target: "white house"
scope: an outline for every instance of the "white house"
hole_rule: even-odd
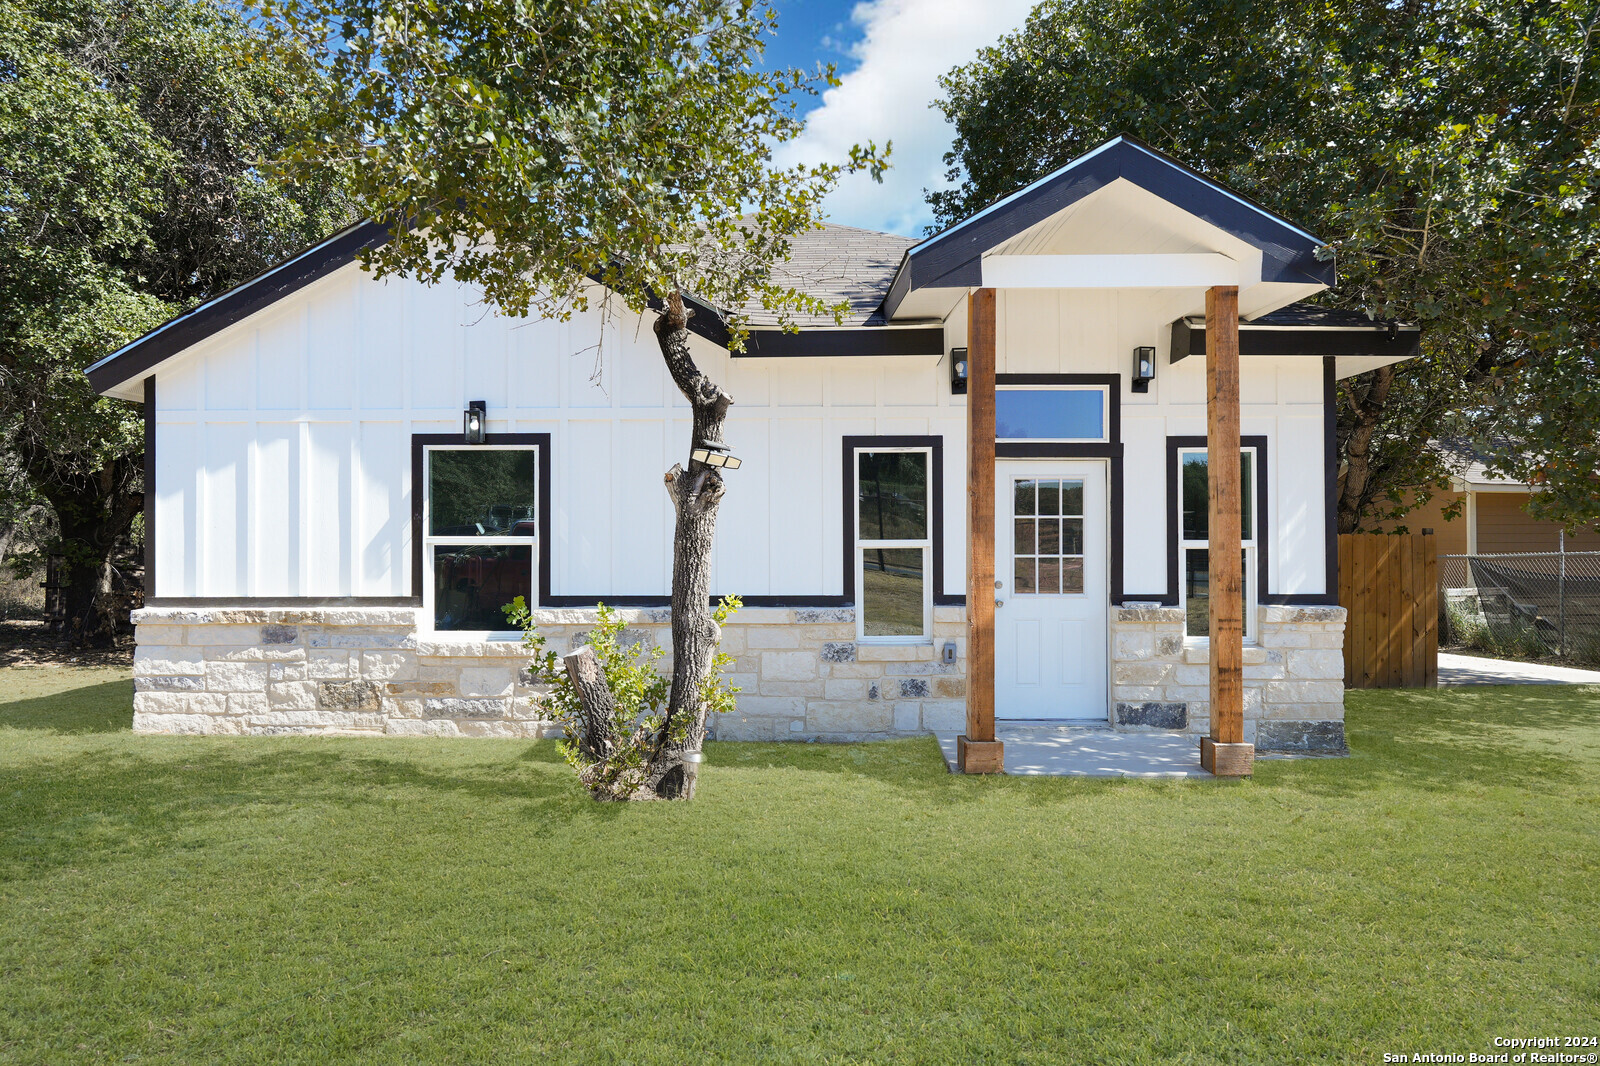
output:
[[[1261,748],[1343,747],[1341,633],[1333,507],[1334,381],[1415,353],[1415,330],[1299,303],[1335,283],[1318,238],[1146,146],[1122,137],[923,242],[833,225],[796,241],[790,276],[814,292],[850,299],[850,320],[807,323],[798,334],[757,327],[746,352],[730,355],[716,310],[695,315],[696,359],[735,399],[725,432],[743,467],[730,473],[719,525],[713,590],[745,598],[723,644],[737,658],[738,710],[713,726],[723,738],[848,738],[962,729],[969,690],[967,347],[982,336],[995,396],[992,713],[1002,719],[1084,719],[1121,728],[1207,730],[1206,290],[1238,288],[1246,575],[1245,737]],[[617,606],[665,645],[672,514],[660,475],[689,449],[687,408],[668,378],[647,319],[513,320],[489,312],[467,286],[372,280],[353,257],[388,234],[371,222],[350,229],[131,343],[87,371],[99,392],[145,403],[150,595],[136,619],[136,730],[541,736],[543,724],[519,679],[521,653],[498,608],[519,593],[562,641],[581,633],[598,600]],[[463,413],[481,400],[487,443],[464,443]],[[969,307],[993,308],[991,325],[969,320]]]

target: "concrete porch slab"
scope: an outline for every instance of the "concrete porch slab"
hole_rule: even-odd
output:
[[[1133,733],[1112,731],[1109,727],[1084,724],[1006,722],[997,724],[996,737],[1004,743],[1004,771],[1007,775],[1162,778],[1211,778],[1200,766],[1198,736],[1174,732]],[[947,765],[953,773],[956,767],[956,734],[936,734]]]

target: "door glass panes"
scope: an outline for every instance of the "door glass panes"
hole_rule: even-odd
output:
[[[429,537],[528,536],[535,535],[535,453],[532,449],[432,450],[429,460]]]
[[[927,504],[927,480],[928,452],[858,452],[858,535],[860,540],[922,540],[928,535]]]
[[[920,636],[924,631],[924,551],[920,548],[866,548],[863,553],[863,631],[865,636]]]
[[[507,624],[502,608],[519,596],[529,597],[532,586],[532,545],[469,544],[465,545],[438,545],[433,548],[435,630],[493,631],[505,629]]]
[[[1105,410],[1107,391],[1103,388],[1001,388],[996,391],[996,438],[1003,440],[1073,440],[1098,441],[1106,439]]]
[[[1013,591],[1018,594],[1083,593],[1083,482],[1057,479],[1013,479]]]

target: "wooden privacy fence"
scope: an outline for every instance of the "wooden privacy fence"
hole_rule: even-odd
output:
[[[1437,542],[1430,529],[1420,534],[1344,534],[1339,536],[1339,603],[1349,612],[1344,645],[1345,685],[1356,688],[1434,687],[1437,683],[1438,619]]]

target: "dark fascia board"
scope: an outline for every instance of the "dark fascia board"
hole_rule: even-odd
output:
[[[1055,171],[908,250],[884,303],[885,315],[891,317],[909,291],[925,288],[969,288],[982,284],[982,254],[1121,177],[1262,250],[1262,281],[1332,286],[1336,280],[1333,260],[1318,260],[1315,251],[1326,243],[1280,216],[1217,183],[1184,164],[1127,135],[1120,135]]]
[[[910,356],[942,356],[944,352],[944,330],[942,326],[925,327],[876,327],[805,330],[796,333],[777,330],[752,330],[747,334],[744,353],[733,353],[735,357],[758,358]]]
[[[1420,348],[1420,330],[1415,326],[1381,323],[1367,327],[1264,326],[1241,323],[1239,330],[1239,355],[1244,356],[1379,356],[1396,360],[1416,356]],[[1175,363],[1189,356],[1203,356],[1206,351],[1205,323],[1179,319],[1173,323],[1169,363]]]

